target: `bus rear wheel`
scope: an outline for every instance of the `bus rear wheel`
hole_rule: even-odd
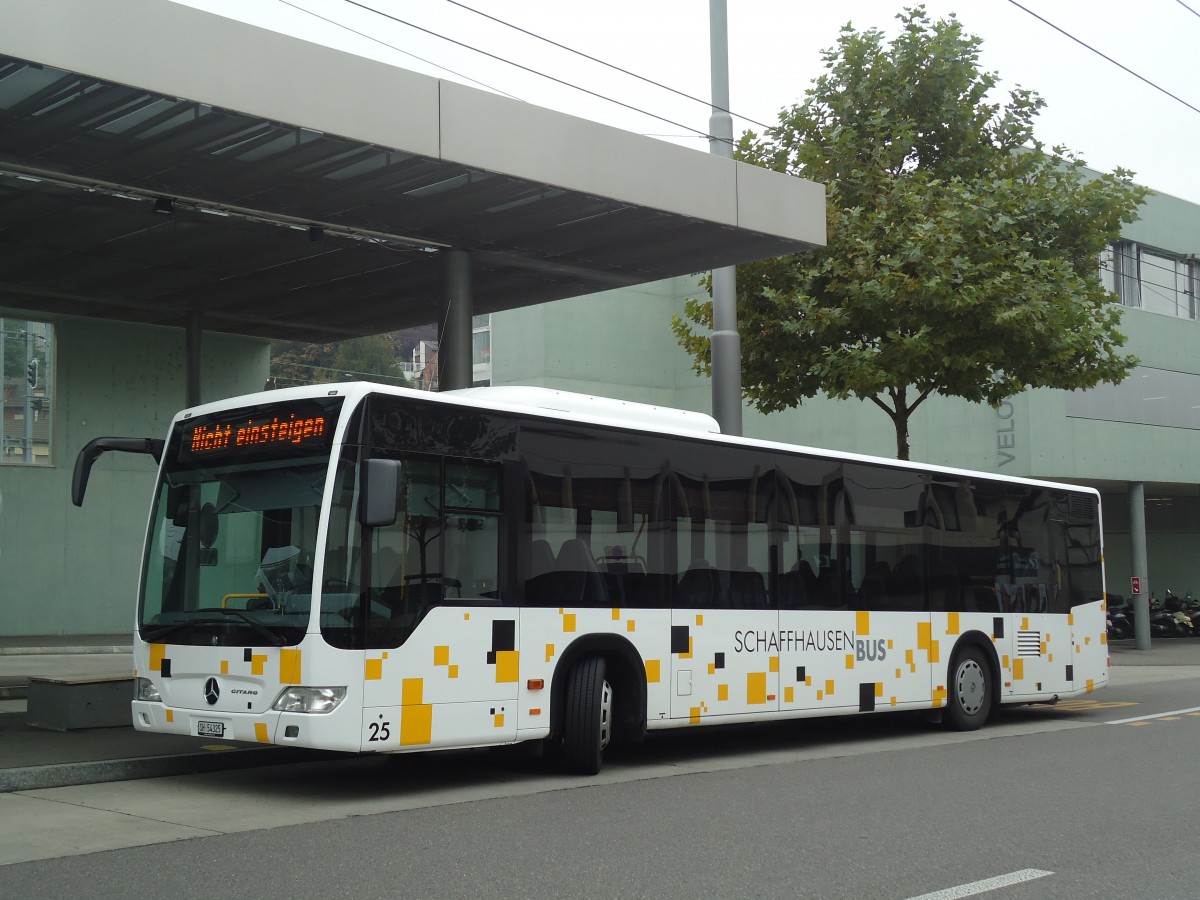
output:
[[[564,712],[563,749],[566,768],[574,774],[593,775],[600,771],[603,751],[609,743],[611,732],[613,691],[605,677],[606,671],[604,657],[594,656],[580,661],[573,669],[568,681]]]
[[[949,691],[946,720],[950,727],[962,731],[976,730],[984,724],[991,712],[993,701],[993,689],[990,666],[982,651],[976,646],[967,646],[956,654],[950,668]]]

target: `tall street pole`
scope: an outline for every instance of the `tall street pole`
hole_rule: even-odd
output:
[[[711,369],[712,413],[725,434],[742,435],[741,359],[736,310],[736,271],[733,266],[712,270],[713,330],[711,336]],[[726,0],[710,0],[710,54],[712,109],[709,125],[711,154],[733,159],[733,133],[729,94],[728,39]]]

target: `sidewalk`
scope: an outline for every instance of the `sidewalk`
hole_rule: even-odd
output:
[[[26,694],[30,677],[65,678],[132,674],[131,636],[127,635],[101,635],[97,636],[0,637],[0,793],[72,785],[205,772],[328,759],[336,754],[310,750],[225,743],[198,738],[137,732],[130,726],[57,731],[26,725]]]
[[[127,636],[102,635],[85,637],[0,638],[0,793],[25,790],[321,760],[341,755],[313,750],[220,743],[198,738],[137,732],[130,726],[57,731],[28,726],[25,721],[25,692],[30,676],[64,677],[132,674],[131,639]],[[1200,677],[1200,640],[1183,638],[1155,640],[1151,651],[1136,651],[1133,640],[1114,642],[1110,648],[1115,684],[1136,682],[1139,675],[1150,675],[1149,667],[1163,667],[1163,677],[1173,677],[1170,669],[1187,668],[1176,677]],[[1122,678],[1119,674],[1121,667],[1139,667]]]

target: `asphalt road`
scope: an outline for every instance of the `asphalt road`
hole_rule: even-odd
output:
[[[1006,710],[983,731],[963,735],[932,727],[913,716],[897,715],[670,733],[613,754],[597,779],[574,778],[548,771],[548,764],[485,751],[364,759],[0,795],[0,879],[5,898],[166,896],[173,899],[248,897],[638,897],[998,898],[1200,897],[1195,847],[1200,817],[1193,774],[1200,737],[1200,680],[1196,669],[1129,670],[1123,685],[1059,707]]]

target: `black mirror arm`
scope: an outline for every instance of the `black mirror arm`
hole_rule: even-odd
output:
[[[75,506],[81,507],[92,467],[98,457],[107,451],[117,451],[147,454],[153,457],[156,463],[160,463],[166,441],[160,439],[144,438],[101,437],[92,440],[81,450],[76,459],[72,480],[72,501]]]

